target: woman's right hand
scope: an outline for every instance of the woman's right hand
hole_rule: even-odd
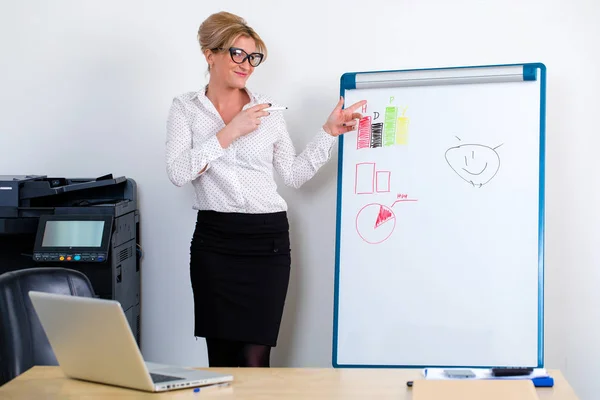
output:
[[[235,116],[228,125],[237,133],[236,138],[243,136],[257,129],[260,124],[261,120],[260,118],[270,114],[262,109],[270,107],[270,104],[259,104],[242,111]]]
[[[263,104],[259,104],[242,111],[236,115],[218,135],[219,141],[224,149],[229,146],[229,144],[238,138],[252,132],[258,128],[261,122],[261,117],[271,115],[263,109],[270,107],[270,104],[265,103]]]

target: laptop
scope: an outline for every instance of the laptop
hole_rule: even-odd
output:
[[[145,362],[119,302],[112,300],[30,291],[29,296],[62,370],[68,377],[82,380],[152,392],[157,392],[219,384],[226,385],[234,379],[232,375],[181,367]]]

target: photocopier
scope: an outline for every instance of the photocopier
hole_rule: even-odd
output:
[[[89,278],[96,295],[101,298],[118,300],[122,306],[139,345],[140,341],[140,292],[141,280],[140,273],[141,253],[137,188],[135,180],[124,177],[114,177],[110,174],[95,178],[65,178],[42,175],[0,176],[0,273],[33,267],[58,266],[81,271]]]

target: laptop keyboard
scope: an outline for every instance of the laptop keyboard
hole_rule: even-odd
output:
[[[150,373],[151,378],[154,383],[159,383],[177,380],[182,380],[185,378],[170,376],[153,373]]]

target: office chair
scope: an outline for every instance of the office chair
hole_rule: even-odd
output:
[[[18,270],[4,273],[0,277],[0,386],[36,365],[59,365],[28,295],[29,290],[87,297],[95,296],[90,280],[81,272],[69,269],[56,267],[43,267]]]

